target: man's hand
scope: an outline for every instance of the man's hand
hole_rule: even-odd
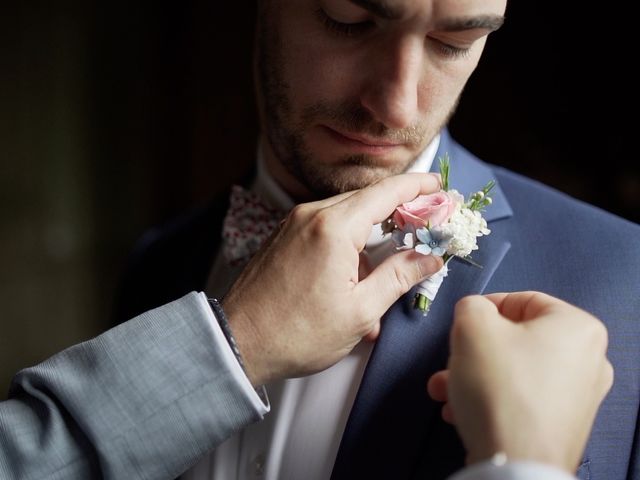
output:
[[[447,371],[438,372],[429,380],[428,391],[435,400],[447,402],[443,408],[443,418],[455,424],[467,450],[469,463],[489,458],[495,453],[504,451],[509,459],[530,460],[554,465],[574,473],[581,457],[599,406],[612,384],[613,369],[606,357],[607,333],[602,323],[591,315],[562,301],[541,293],[523,292],[519,293],[467,297],[457,303],[451,336],[451,352]]]
[[[422,255],[412,251],[401,252],[391,256],[364,278],[360,257],[373,226],[387,218],[399,204],[412,200],[418,195],[440,190],[439,177],[431,174],[405,174],[385,179],[364,189],[315,202],[299,205],[292,210],[282,227],[250,262],[222,302],[245,362],[248,376],[255,386],[277,379],[306,375],[326,369],[347,355],[363,337],[376,338],[380,318],[391,305],[414,285],[442,267],[442,258]]]

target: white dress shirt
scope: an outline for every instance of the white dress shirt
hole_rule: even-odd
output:
[[[184,480],[265,480],[288,479],[323,480],[330,477],[342,435],[373,345],[362,342],[345,358],[332,367],[315,375],[282,381],[267,386],[272,412],[261,422],[245,429],[223,444],[211,455],[197,465],[184,476]],[[266,170],[264,160],[259,152],[257,163],[257,175],[251,189],[273,207],[287,211],[295,204]],[[214,261],[207,287],[207,295],[219,298],[225,294],[243,268],[229,266],[219,250]],[[376,265],[393,251],[393,246],[383,238],[380,226],[373,228],[366,250],[372,265]],[[429,170],[439,144],[439,135],[411,166],[410,171],[425,172]]]
[[[362,341],[348,356],[327,370],[308,377],[284,380],[267,386],[272,411],[261,422],[251,425],[233,436],[182,476],[182,480],[328,480],[331,474],[344,429],[373,345]],[[251,189],[273,207],[287,211],[295,204],[266,171],[263,157],[258,153],[257,175]],[[220,249],[216,256],[209,277],[206,293],[219,299],[226,293],[243,268],[228,266]],[[393,252],[393,245],[384,237],[378,224],[373,228],[366,250],[372,265],[376,265]],[[408,171],[425,172],[429,170],[440,142],[438,135]]]
[[[533,462],[518,461],[497,465],[487,460],[486,462],[478,463],[464,469],[450,477],[449,480],[576,480],[575,476],[557,468],[551,466]]]

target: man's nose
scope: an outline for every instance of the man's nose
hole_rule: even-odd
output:
[[[399,129],[408,127],[416,123],[418,112],[419,86],[424,66],[424,43],[415,38],[402,38],[392,43],[384,45],[381,50],[373,53],[374,57],[361,93],[361,104],[380,122],[392,129]]]

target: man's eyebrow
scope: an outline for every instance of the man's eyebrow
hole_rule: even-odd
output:
[[[477,16],[450,19],[439,23],[437,26],[437,30],[448,31],[460,31],[476,29],[484,29],[492,32],[499,29],[503,25],[505,18],[504,16],[496,15],[481,15]]]
[[[500,15],[480,15],[476,16],[456,18],[444,21],[438,25],[438,29],[446,31],[459,31],[477,29],[484,29],[490,31],[498,30],[504,23],[505,17]],[[403,13],[402,8],[395,7],[382,0],[348,0],[352,3],[382,18],[392,20],[401,18]]]
[[[396,8],[381,0],[349,0],[354,4],[382,18],[392,20],[400,18],[402,15],[402,11],[400,8]]]

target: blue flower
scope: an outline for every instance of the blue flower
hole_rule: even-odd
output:
[[[420,243],[414,247],[418,253],[425,255],[443,256],[452,237],[444,235],[441,231],[435,229],[431,230],[424,228],[416,229],[416,235]]]

